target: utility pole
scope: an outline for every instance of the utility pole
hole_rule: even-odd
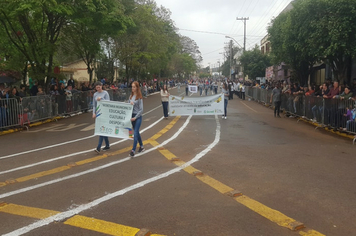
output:
[[[246,21],[249,20],[249,17],[245,18],[246,17],[238,18],[237,16],[236,20],[240,20],[244,21],[244,51],[246,51]]]

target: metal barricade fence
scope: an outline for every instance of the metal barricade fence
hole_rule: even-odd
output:
[[[273,106],[273,103],[272,105],[273,101],[271,103],[272,90],[268,90],[267,93],[267,104],[271,106]]]
[[[267,104],[267,100],[268,100],[267,96],[268,94],[268,90],[263,90],[265,89],[261,90],[260,91],[260,102],[265,103],[263,104]]]
[[[311,120],[320,124],[324,125],[325,115],[324,110],[325,112],[324,105],[324,100],[322,97],[306,96],[304,97],[305,101],[305,117]]]
[[[0,100],[0,129],[2,129],[20,125],[21,110],[19,104],[18,99],[14,98],[4,98]]]
[[[22,120],[21,125],[23,125],[26,123],[34,122],[50,118],[52,117],[52,106],[51,97],[46,95],[40,95],[42,96],[23,97],[22,99],[20,109],[21,107]]]
[[[325,118],[325,125],[338,129],[343,129],[346,131],[355,132],[354,122],[355,122],[354,114],[355,110],[355,103],[352,99],[347,100],[335,99],[326,99],[324,100]]]
[[[281,109],[293,116],[303,117],[313,121],[324,126],[328,126],[335,129],[342,130],[352,133],[356,133],[356,103],[352,100],[343,100],[339,98],[331,99],[325,99],[321,97],[299,95],[281,94]],[[263,102],[270,105],[270,98],[273,91],[256,88],[246,87],[246,92],[247,96],[259,102]]]

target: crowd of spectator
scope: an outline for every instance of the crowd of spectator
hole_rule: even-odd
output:
[[[292,115],[290,116],[297,115],[305,116],[316,122],[322,123],[329,126],[346,131],[356,132],[356,79],[354,79],[350,85],[341,84],[337,81],[332,81],[329,79],[321,85],[316,85],[314,84],[301,86],[297,83],[288,84],[287,82],[267,82],[262,84],[254,83],[252,87],[258,89],[270,91],[276,87],[280,88],[282,95],[282,107]]]
[[[31,122],[61,115],[68,115],[77,112],[87,112],[92,106],[92,98],[94,91],[94,82],[90,84],[88,81],[82,82],[77,82],[71,77],[68,81],[55,78],[51,79],[47,86],[43,85],[39,85],[38,81],[29,79],[29,84],[25,84],[9,86],[10,85],[0,84],[0,129],[4,129],[9,127],[26,124]],[[123,101],[128,100],[133,79],[128,82],[124,78],[122,82],[118,81],[111,82],[104,78],[100,80],[103,84],[103,89],[107,90],[115,101]],[[140,81],[140,85],[143,91],[145,98],[151,93],[158,92],[164,83],[171,87],[175,86],[178,80],[170,79],[155,79],[151,80],[144,80]]]

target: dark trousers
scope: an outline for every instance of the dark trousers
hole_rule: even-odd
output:
[[[139,143],[140,147],[143,147],[143,144],[141,136],[139,131],[142,121],[142,116],[141,116],[136,119],[136,120],[131,122],[133,127],[134,135],[134,139],[133,146],[132,150],[135,152],[136,151],[137,143]],[[136,116],[136,114],[132,114],[132,118]]]
[[[239,97],[243,100],[245,100],[245,92],[241,92],[241,97]]]
[[[165,118],[168,117],[168,102],[162,102],[164,116]]]
[[[227,111],[228,99],[224,99],[224,114],[225,118],[227,115]]]
[[[186,93],[186,96],[188,96],[188,87],[187,85],[185,89]]]
[[[277,113],[278,117],[280,113],[281,101],[278,101],[274,102],[275,107],[274,112],[275,117]]]
[[[106,147],[110,147],[110,146],[109,142],[108,137],[104,136],[99,136],[99,140],[97,148],[97,150],[99,150],[100,152],[103,141],[104,139]]]

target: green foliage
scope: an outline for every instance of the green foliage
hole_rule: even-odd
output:
[[[148,74],[158,77],[169,77],[176,74],[181,74],[190,73],[196,69],[199,62],[198,48],[194,41],[188,38],[180,37],[175,31],[174,25],[171,19],[169,10],[163,7],[158,8],[154,2],[145,2],[137,5],[130,14],[135,24],[130,26],[127,31],[115,38],[116,50],[117,57],[124,66],[126,71],[127,80],[132,77],[137,78],[146,78]]]
[[[244,67],[244,74],[249,76],[250,79],[254,79],[257,77],[264,77],[265,75],[265,69],[270,66],[271,66],[271,62],[269,57],[266,55],[262,54],[258,46],[256,45],[254,49],[250,50],[244,52],[240,58],[241,65]]]
[[[87,66],[87,70],[90,75],[90,80],[95,69],[101,70],[99,74],[112,78],[114,61],[119,61],[127,77],[144,77],[149,74],[156,76],[170,76],[180,73],[190,73],[197,69],[197,65],[201,60],[199,49],[195,42],[189,38],[178,35],[170,16],[170,11],[163,7],[158,7],[154,1],[140,0],[50,0],[46,1],[40,0],[21,0],[13,1],[5,0],[0,2],[0,58],[5,59],[0,61],[0,69],[9,68],[26,74],[28,68],[32,77],[43,83],[45,77],[51,77],[54,65],[61,65],[79,59],[83,60]]]
[[[350,58],[356,56],[356,21],[356,2],[352,0],[299,0],[294,3],[294,8],[289,12],[280,15],[272,21],[268,30],[272,47],[272,56],[274,63],[278,64],[284,62],[288,64],[296,74],[301,82],[306,82],[314,64],[320,61],[327,61],[332,68],[336,79],[345,80],[347,72],[347,66]]]

